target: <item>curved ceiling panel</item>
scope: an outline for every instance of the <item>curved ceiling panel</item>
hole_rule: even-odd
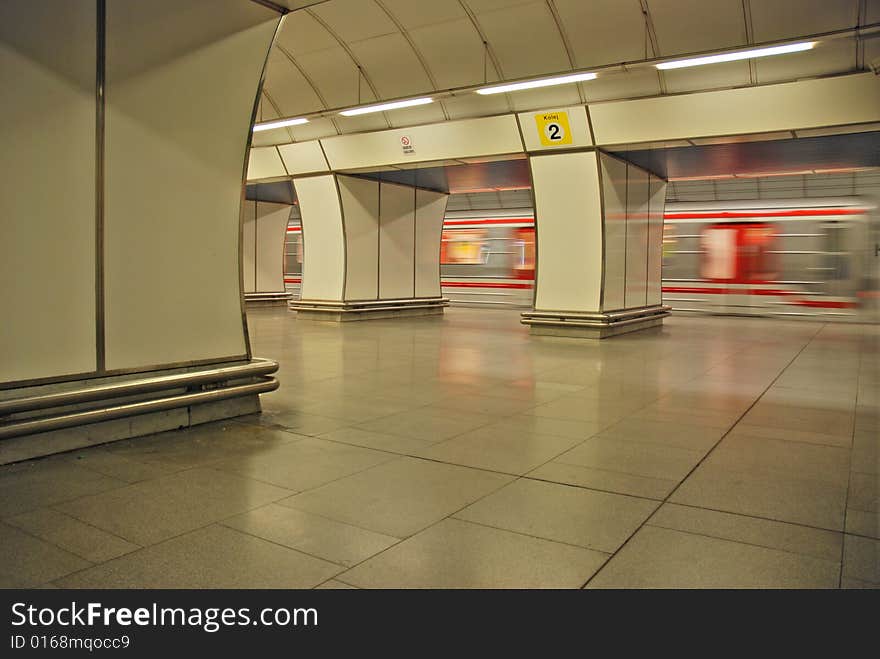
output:
[[[538,75],[548,72],[567,70],[571,67],[558,29],[545,0],[539,0],[501,10],[476,14],[477,20],[499,60],[501,69],[507,79]]]
[[[647,2],[658,39],[659,54],[703,51],[707,50],[734,47],[747,43],[746,28],[744,17],[742,0],[716,0],[710,3],[703,0],[648,0]],[[693,25],[698,25],[700,29],[693,29]],[[681,20],[684,16],[688,17],[687,21]]]
[[[293,6],[311,5],[287,15],[268,65],[262,107],[263,118],[304,114],[494,82],[618,64],[742,46],[844,29],[880,20],[880,0],[606,0],[327,0],[323,2],[289,0]],[[578,103],[771,83],[865,69],[880,52],[880,40],[869,34],[857,45],[852,37],[822,43],[813,51],[757,60],[668,71],[660,75],[649,65],[603,70],[598,80],[487,98],[466,92],[426,107],[354,118],[335,117],[285,131],[268,131],[255,142],[270,143],[278,135],[331,134]]]

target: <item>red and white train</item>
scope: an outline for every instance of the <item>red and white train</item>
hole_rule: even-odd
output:
[[[662,288],[665,303],[677,310],[728,314],[860,320],[877,320],[878,288],[880,281],[880,234],[876,204],[867,197],[794,200],[666,204],[664,220]],[[535,219],[530,209],[486,211],[454,211],[446,214],[441,245],[441,275],[443,292],[453,303],[527,308],[532,305],[535,268]],[[301,275],[302,245],[298,226],[288,228],[285,280],[296,295]]]

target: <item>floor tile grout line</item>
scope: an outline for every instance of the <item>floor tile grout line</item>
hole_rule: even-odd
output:
[[[742,540],[738,540],[727,537],[678,528],[657,523],[646,522],[644,526],[647,527],[658,528],[681,533],[718,540],[776,551],[797,556],[812,558],[816,560],[820,560],[837,565],[838,561],[836,560],[805,553]],[[842,533],[836,532],[842,536]],[[841,536],[841,545],[843,540]]]
[[[725,432],[696,465],[692,468],[666,496],[660,503],[652,514],[647,517],[627,538],[605,563],[604,562],[580,588],[585,589],[590,583],[629,543],[632,539],[653,517],[665,504],[670,502],[671,497],[676,493],[681,486],[709,457],[728,435],[740,422],[787,369],[818,335],[824,325],[823,323],[809,338],[785,366],[783,366],[777,375],[755,399],[751,405],[746,409],[734,423],[729,430]]]
[[[517,530],[468,519],[456,516],[460,513],[456,513],[445,519],[450,519],[456,521],[472,525],[504,532],[541,541],[589,551],[603,554],[610,557],[613,552],[606,550],[566,541],[528,533]]]

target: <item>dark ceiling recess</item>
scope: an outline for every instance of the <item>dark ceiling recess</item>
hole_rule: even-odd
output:
[[[508,160],[437,166],[427,166],[423,168],[401,170],[397,169],[392,170],[355,174],[360,177],[403,184],[443,192],[453,193],[485,192],[497,190],[531,188],[528,161],[522,158]]]
[[[250,184],[246,186],[246,199],[289,204],[294,204],[296,199],[292,181],[286,180],[269,183],[264,183]]]
[[[880,166],[880,131],[827,136],[767,141],[758,141],[668,148],[640,149],[636,146],[630,149],[609,151],[616,155],[665,178],[688,178],[730,175],[766,175],[785,172],[844,169]]]

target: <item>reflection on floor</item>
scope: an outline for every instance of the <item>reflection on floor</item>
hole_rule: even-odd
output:
[[[880,587],[880,431],[880,327],[730,318],[672,317],[663,329],[598,342],[529,337],[514,311],[450,309],[444,318],[374,321],[341,325],[299,322],[286,310],[252,312],[248,323],[256,354],[280,360],[282,389],[264,397],[264,415],[152,436],[0,468],[0,586],[116,587],[554,587]]]

